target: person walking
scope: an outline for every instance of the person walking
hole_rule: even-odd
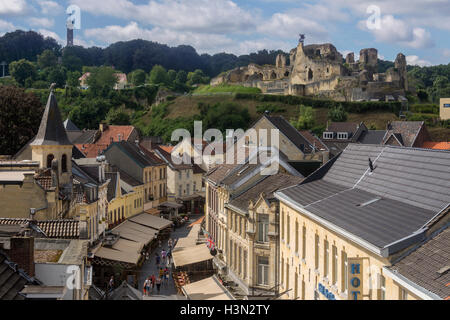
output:
[[[160,293],[161,283],[161,277],[157,277],[156,280],[156,285],[158,294]]]
[[[156,252],[156,266],[159,266],[160,262],[160,258],[158,254]]]
[[[163,249],[161,252],[162,261],[165,262],[166,257],[166,253],[168,253]]]
[[[164,280],[165,280],[164,282],[166,287],[168,286],[169,280],[169,269],[166,267],[164,271]]]
[[[172,249],[173,241],[171,237],[168,241],[169,251]]]
[[[148,277],[144,282],[144,295],[147,296],[149,295],[150,289],[150,277]]]
[[[155,286],[155,282],[156,278],[155,280],[155,275],[153,274],[150,279],[151,281],[151,290],[152,294]]]

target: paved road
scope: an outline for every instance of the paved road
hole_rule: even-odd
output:
[[[149,260],[145,262],[140,271],[138,280],[139,286],[139,290],[143,293],[143,284],[146,277],[153,275],[159,275],[159,269],[156,263],[156,258],[155,254],[157,251],[160,256],[163,249],[167,251],[168,247],[168,240],[164,240],[161,247],[156,249],[150,256]],[[148,296],[144,296],[144,300],[185,300],[185,297],[181,295],[178,295],[172,278],[170,273],[168,284],[162,284],[160,292],[158,293],[155,285],[152,293]],[[194,215],[196,216],[191,216],[191,220],[182,227],[177,229],[171,234],[171,238],[174,239],[185,237],[191,229],[187,226],[201,217],[201,215]]]

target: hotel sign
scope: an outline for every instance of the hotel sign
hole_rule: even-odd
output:
[[[363,300],[363,258],[348,258],[348,300]]]

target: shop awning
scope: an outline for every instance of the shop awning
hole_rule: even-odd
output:
[[[112,230],[119,232],[121,238],[129,240],[136,242],[140,242],[146,245],[156,237],[157,231],[153,229],[127,220],[123,223],[117,227]]]
[[[202,217],[194,222],[187,227],[193,227],[195,225],[200,225],[203,221],[205,218],[205,216]]]
[[[192,283],[188,284],[182,287],[182,291],[189,300],[236,300],[223,285],[219,282],[218,278],[214,276]]]
[[[100,249],[95,252],[95,257],[98,257],[104,259],[123,262],[135,265],[138,263],[141,254],[130,251],[122,251],[108,248],[104,247],[101,247]]]
[[[157,216],[159,216],[159,215],[161,211],[156,208],[152,208],[150,209],[144,210],[145,213]]]
[[[166,203],[159,204],[158,207],[164,207],[168,208],[177,209],[184,207],[182,206],[184,205],[173,202],[164,202]]]
[[[112,247],[112,249],[119,250],[119,251],[132,252],[140,253],[145,245],[141,242],[137,242],[124,239],[120,238]]]
[[[173,223],[172,221],[168,220],[148,214],[144,213],[139,215],[138,215],[129,219],[129,221],[137,223],[157,230],[161,230],[171,226]]]
[[[192,228],[186,237],[180,238],[178,240],[175,246],[174,251],[179,249],[191,247],[195,247],[197,244],[198,237],[198,233],[200,230],[200,224],[195,224]]]
[[[197,263],[213,259],[213,257],[210,253],[210,250],[203,243],[202,245],[198,245],[194,247],[190,247],[184,248],[178,251],[173,251],[173,258],[174,266],[177,267],[194,264]]]

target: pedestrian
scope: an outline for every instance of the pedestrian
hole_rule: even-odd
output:
[[[165,261],[166,257],[166,253],[168,253],[163,249],[161,252],[162,261]]]
[[[158,239],[159,247],[162,247],[162,243],[160,239],[159,241]]]
[[[155,286],[155,279],[156,281],[154,273],[151,277],[151,291],[153,294],[153,290]]]
[[[167,288],[167,286],[169,281],[169,270],[167,267],[164,271],[165,284]]]
[[[157,292],[160,293],[161,283],[161,277],[157,277],[159,278],[156,278],[156,282]]]
[[[164,271],[163,268],[160,268],[159,271],[159,277],[162,277],[164,275]]]
[[[150,260],[149,259],[149,254],[147,251],[145,254],[146,261]]]
[[[144,295],[147,296],[149,295],[150,287],[150,279],[148,276],[144,282],[144,287],[143,292],[144,290]]]
[[[111,276],[109,283],[109,289],[111,292],[114,288],[114,276]]]
[[[171,237],[168,241],[169,249],[169,251],[172,249],[173,241]]]
[[[156,254],[156,265],[159,266],[160,262],[160,258],[158,254]]]

